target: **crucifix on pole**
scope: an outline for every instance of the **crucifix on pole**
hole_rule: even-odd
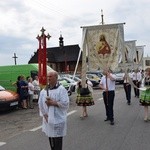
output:
[[[48,35],[45,35],[45,30],[42,26],[42,29],[39,31],[41,31],[41,35],[39,36],[38,34],[37,38],[39,42],[38,56],[39,72],[38,74],[39,78],[39,83],[42,85],[46,85],[47,83],[47,49],[46,51],[47,46],[46,39],[49,39],[51,37],[48,33]]]
[[[14,58],[15,64],[16,66],[17,64],[16,60],[18,57],[16,55],[16,53],[13,54],[15,55],[11,58]]]

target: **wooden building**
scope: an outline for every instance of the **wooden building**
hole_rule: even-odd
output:
[[[55,47],[47,48],[47,65],[48,65],[55,70],[60,73],[64,72],[73,73],[75,69],[77,63],[78,57],[80,50],[80,48],[78,44],[74,45],[68,45],[64,46],[63,43],[63,38],[64,37],[60,36],[59,41],[59,47]],[[34,53],[34,56],[32,56],[28,63],[38,63],[38,49],[37,52]],[[81,54],[77,70],[77,72],[81,72],[81,70],[82,54]]]

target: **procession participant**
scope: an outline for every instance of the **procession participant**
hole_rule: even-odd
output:
[[[39,80],[38,76],[35,76],[33,82],[32,83],[34,86],[34,95],[37,95],[36,99],[37,98],[38,101],[40,92],[41,89],[39,84]]]
[[[110,69],[104,69],[103,74],[104,75],[101,79],[100,83],[100,87],[103,91],[103,98],[106,112],[106,116],[107,118],[103,121],[110,121],[110,124],[113,125],[114,125],[114,113],[113,108],[114,104],[115,92],[115,83],[116,75],[112,74]]]
[[[25,76],[23,75],[21,75],[19,85],[20,83],[20,99],[22,106],[23,109],[27,109],[27,102],[29,94],[28,93],[28,84],[26,80],[25,81]]]
[[[148,122],[146,121],[150,120],[150,118],[148,118],[148,106],[150,106],[150,68],[147,68],[145,71],[145,77],[143,81],[143,86],[147,89],[145,90],[140,92],[140,102],[143,107],[144,105],[144,121]]]
[[[129,106],[131,103],[131,84],[129,83],[129,79],[127,78],[131,78],[132,80],[132,74],[128,72],[130,71],[128,69],[127,74],[125,74],[123,78],[124,80],[124,81],[123,85],[126,97],[127,103]]]
[[[32,84],[32,80],[33,81],[31,77],[29,77],[28,80],[28,95],[29,93],[28,102],[28,107],[31,109],[35,108],[33,106],[33,101],[34,89],[34,85]]]
[[[19,109],[23,107],[22,106],[20,96],[20,88],[21,90],[20,84],[21,76],[19,76],[18,75],[17,80],[15,83],[16,88],[17,88],[16,92],[17,92],[19,96],[18,103],[18,107]]]
[[[42,115],[43,119],[42,130],[49,138],[49,139],[51,150],[62,150],[63,138],[66,134],[66,130],[67,112],[69,105],[69,99],[67,91],[64,87],[57,82],[58,77],[58,73],[54,71],[50,71],[47,75],[47,80],[48,84],[47,87],[40,92],[39,103],[38,101],[40,113]]]
[[[80,92],[82,91],[82,87],[81,82],[80,80],[77,84],[76,91],[77,91],[77,95],[76,102],[77,106],[82,106],[82,112],[80,118],[83,119],[86,117],[88,117],[87,108],[87,106],[91,106],[94,105],[93,96],[92,98],[93,89],[91,85],[89,83],[88,85],[88,80],[86,80],[86,83],[85,88],[87,92],[88,93],[84,93]]]
[[[137,69],[135,70],[134,70],[132,74],[133,80],[133,82],[136,87],[134,87],[134,91],[135,97],[139,98],[139,93],[140,95],[138,87],[139,89],[140,86],[142,78],[142,76],[139,70]]]

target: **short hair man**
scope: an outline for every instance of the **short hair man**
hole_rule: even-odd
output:
[[[110,124],[113,125],[114,125],[114,113],[113,108],[115,93],[115,83],[116,75],[112,74],[112,71],[109,69],[105,69],[103,72],[104,76],[101,79],[100,83],[100,87],[103,91],[103,98],[105,106],[106,112],[106,116],[107,118],[103,121],[110,121]]]
[[[49,137],[50,146],[52,150],[62,150],[63,136],[67,135],[66,134],[66,126],[67,116],[67,112],[69,105],[69,99],[67,91],[64,87],[57,82],[58,77],[58,73],[54,71],[50,71],[47,75],[47,87],[40,92],[39,103],[38,101],[40,112],[40,113],[43,117],[42,131]]]

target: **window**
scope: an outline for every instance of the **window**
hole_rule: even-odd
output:
[[[150,66],[150,60],[145,60],[145,64],[146,66]]]

